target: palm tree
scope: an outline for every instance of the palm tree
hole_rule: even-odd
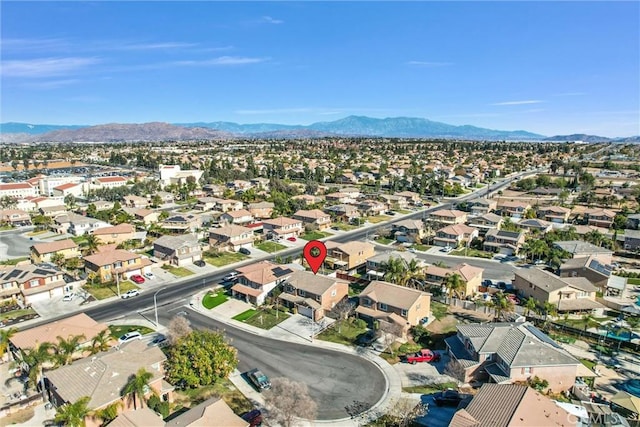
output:
[[[545,326],[548,322],[548,320],[549,316],[553,317],[558,314],[557,313],[557,308],[555,304],[550,302],[545,302],[543,305],[543,310],[545,315],[544,322]]]
[[[494,298],[491,305],[494,309],[495,316],[495,320],[499,320],[502,316],[503,312],[512,312],[514,307],[513,304],[502,292],[499,292],[494,295]]]
[[[390,257],[388,261],[382,263],[382,269],[385,271],[384,278],[386,280],[393,283],[399,284],[401,280],[404,276],[406,271],[406,266],[404,260],[400,257]]]
[[[444,279],[443,286],[448,289],[449,298],[451,298],[455,295],[456,297],[460,297],[461,293],[466,287],[466,283],[459,274],[455,273],[451,274],[447,274]]]
[[[592,314],[593,313],[585,313],[582,317],[582,319],[584,323],[584,329],[586,332],[588,328],[597,324],[598,324]]]
[[[419,281],[424,278],[423,272],[422,268],[419,263],[417,259],[412,259],[406,266],[404,274],[400,281],[403,286],[407,286],[411,283],[418,285],[415,287],[421,287],[422,283]]]
[[[531,311],[535,311],[537,307],[537,303],[535,299],[531,296],[526,299],[524,306],[525,310],[525,317],[528,317]]]
[[[57,336],[58,344],[54,345],[55,358],[58,365],[67,365],[72,363],[73,359],[73,355],[77,350],[81,342],[86,339],[85,335],[81,334],[81,335],[72,336],[67,339],[61,336]]]
[[[51,350],[53,346],[49,343],[43,343],[34,348],[20,349],[20,357],[23,367],[28,370],[29,382],[35,386],[39,383],[41,376],[41,370],[43,364],[52,360],[52,355]]]
[[[0,329],[0,360],[2,360],[9,347],[9,344],[12,337],[18,332],[17,328],[12,327],[7,329]]]
[[[127,383],[120,394],[124,395],[129,395],[129,398],[133,400],[134,410],[137,409],[136,400],[136,395],[139,399],[142,408],[143,407],[144,397],[145,393],[150,389],[149,385],[149,381],[153,378],[153,374],[147,371],[143,368],[139,368],[137,374],[131,375]]]
[[[109,329],[104,329],[93,338],[91,345],[91,354],[95,354],[99,352],[106,351],[110,348],[110,342],[112,339]]]
[[[100,245],[100,241],[96,236],[92,234],[87,234],[85,240],[85,250],[86,254],[90,255],[96,253]]]
[[[92,415],[93,417],[98,418],[104,421],[103,425],[107,424],[117,417],[119,410],[123,402],[117,401],[101,409],[94,411]]]
[[[57,408],[54,420],[58,423],[74,427],[86,427],[85,418],[89,415],[90,411],[87,405],[88,405],[91,397],[85,396],[71,404],[67,403]]]

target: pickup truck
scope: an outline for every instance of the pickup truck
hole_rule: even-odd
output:
[[[407,355],[401,357],[401,360],[406,363],[415,364],[421,362],[436,362],[440,360],[441,356],[438,352],[435,352],[428,349],[423,349],[416,353]]]

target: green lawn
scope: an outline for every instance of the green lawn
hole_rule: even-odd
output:
[[[431,300],[431,311],[434,318],[438,320],[443,318],[447,315],[448,311],[448,306],[445,304]]]
[[[317,240],[332,235],[329,233],[318,231],[313,231],[304,234],[300,236],[300,238],[309,241],[313,240]]]
[[[175,267],[168,265],[164,265],[161,269],[165,270],[178,277],[186,277],[194,274],[192,271],[187,269],[183,267]]]
[[[384,215],[374,215],[376,216],[372,216],[366,217],[366,220],[371,223],[378,223],[389,220],[391,217]]]
[[[217,267],[221,267],[230,264],[239,262],[247,259],[247,256],[239,253],[231,252],[223,252],[219,253],[205,252],[204,257],[205,261],[212,265]]]
[[[229,298],[224,292],[220,291],[216,293],[207,293],[203,298],[202,302],[204,307],[208,309],[211,309],[228,301]]]
[[[588,369],[593,370],[593,368],[596,364],[596,362],[586,359],[581,359],[583,358],[579,359],[582,363],[584,365],[588,368]]]
[[[398,211],[397,209],[397,212],[403,215],[405,214],[409,214],[413,212],[412,211],[403,209],[399,209]]]
[[[46,229],[45,230],[41,230],[33,231],[25,234],[28,236],[36,236],[42,234],[48,233],[50,231]]]
[[[289,317],[287,312],[268,308],[257,310],[251,316],[247,317],[243,316],[246,312],[234,317],[235,320],[239,320],[247,324],[267,330],[275,326]],[[245,319],[237,319],[242,316]]]
[[[86,242],[86,236],[82,235],[82,236],[71,237],[71,238],[76,244],[81,245]]]
[[[137,331],[144,335],[154,332],[153,329],[144,326],[136,325],[110,325],[109,327],[112,337],[119,338],[126,333],[133,331]]]
[[[429,250],[432,246],[421,244],[415,244],[412,246],[415,250],[420,251],[425,251]]]
[[[640,278],[627,278],[627,283],[633,285],[640,285]]]
[[[337,222],[333,224],[333,227],[336,227],[341,230],[346,231],[354,230],[355,229],[359,227],[357,226],[341,222]]]
[[[31,315],[36,315],[37,313],[32,309],[20,309],[18,310],[14,310],[3,313],[0,314],[0,321],[4,321],[10,319],[16,319],[20,317]]]
[[[375,241],[378,243],[385,245],[391,244],[394,240],[389,238],[383,237],[378,237]]]
[[[412,393],[431,394],[439,392],[444,390],[451,389],[457,389],[457,383],[453,382],[444,382],[446,383],[430,384],[419,386],[407,387],[403,387],[403,392]]]
[[[19,257],[21,258],[17,258],[5,260],[1,262],[0,261],[0,265],[11,265],[15,266],[16,265],[20,262],[24,261],[29,260],[29,257]]]
[[[581,318],[577,319],[567,319],[566,322],[563,318],[558,320],[559,323],[565,324],[578,329],[585,329],[585,321]],[[589,323],[588,328],[597,327],[597,325],[593,321],[601,323],[608,320],[610,320],[613,318],[605,317],[600,318],[593,318],[592,322]]]
[[[356,296],[362,292],[366,287],[367,286],[363,284],[353,283],[349,283],[348,293],[350,297],[352,296]]]
[[[280,244],[275,242],[267,241],[254,245],[259,249],[269,253],[273,253],[281,250],[286,248],[286,246]]]
[[[252,317],[252,316],[258,311],[254,309],[250,309],[237,315],[233,317],[234,320],[241,321],[243,322]]]
[[[94,285],[85,285],[83,290],[85,290],[98,300],[109,298],[118,295],[117,289],[117,285],[114,283],[108,283],[110,284]],[[121,294],[129,290],[134,289],[138,289],[140,288],[130,281],[126,281],[120,282],[120,292]]]
[[[191,408],[212,397],[220,396],[236,414],[242,414],[254,409],[253,405],[235,386],[232,382],[227,379],[218,379],[215,384],[189,389],[181,390],[175,392],[176,402],[182,403],[184,401],[188,401]]]
[[[475,249],[471,248],[467,249],[463,248],[464,249],[455,250],[450,252],[450,255],[463,256],[475,257],[488,259],[492,259],[495,254],[490,252],[482,251]]]
[[[346,345],[353,345],[360,335],[367,333],[367,327],[360,327],[351,319],[347,320],[337,321],[324,331],[317,336],[318,339]]]

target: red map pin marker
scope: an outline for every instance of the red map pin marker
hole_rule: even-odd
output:
[[[320,241],[316,240],[312,240],[307,243],[304,248],[303,253],[305,259],[309,265],[312,271],[316,274],[323,263],[327,255],[327,249],[324,243]]]

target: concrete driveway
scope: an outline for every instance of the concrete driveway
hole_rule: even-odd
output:
[[[312,337],[316,335],[336,321],[334,319],[324,318],[317,322],[312,322],[311,319],[299,314],[294,314],[271,329],[267,332],[266,336],[274,338],[286,339],[289,334],[311,341]]]
[[[449,360],[449,356],[444,352],[440,350],[441,360],[435,363],[418,363],[414,365],[407,363],[396,363],[393,366],[401,377],[403,387],[423,386],[429,384],[438,384],[448,382],[458,382],[454,379],[444,373],[445,367]]]

